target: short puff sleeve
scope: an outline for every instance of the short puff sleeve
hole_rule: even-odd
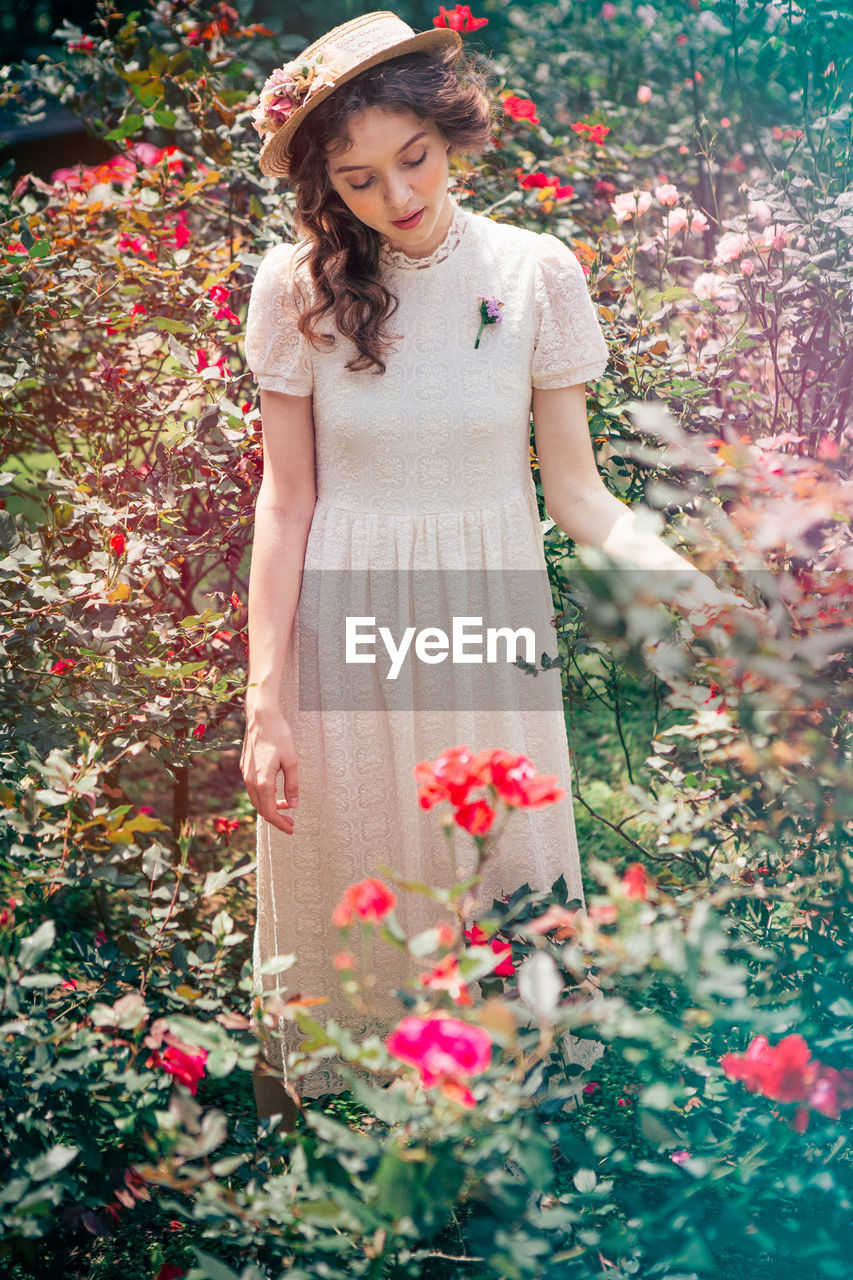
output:
[[[313,373],[309,341],[298,331],[297,322],[299,314],[293,275],[293,260],[297,245],[283,242],[269,250],[260,262],[251,290],[245,329],[245,354],[247,363],[261,389],[301,396],[313,394]]]
[[[575,385],[599,378],[606,368],[609,352],[587,285],[583,269],[572,251],[561,241],[548,232],[538,235],[538,257],[535,267],[535,339],[532,367],[532,384],[534,388],[550,389]]]

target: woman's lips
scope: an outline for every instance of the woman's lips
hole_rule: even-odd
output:
[[[416,227],[421,220],[424,213],[424,208],[414,214],[408,219],[393,221],[392,225],[401,229],[410,229]]]

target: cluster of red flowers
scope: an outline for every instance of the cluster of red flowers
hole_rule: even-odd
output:
[[[794,1117],[794,1128],[802,1133],[808,1125],[810,1108],[828,1117],[838,1118],[841,1111],[853,1107],[853,1070],[834,1068],[812,1058],[808,1045],[800,1035],[793,1034],[784,1038],[775,1046],[771,1046],[765,1036],[754,1037],[744,1055],[726,1053],[719,1062],[728,1078],[739,1080],[751,1091],[780,1102],[801,1102]]]
[[[230,290],[224,285],[218,284],[211,287],[208,291],[208,297],[218,306],[214,314],[214,319],[228,319],[231,323],[240,324],[239,318],[228,305],[230,301]]]
[[[132,184],[140,168],[151,169],[165,160],[169,174],[184,175],[183,163],[186,157],[177,146],[171,145],[161,148],[146,142],[128,143],[127,151],[95,166],[78,165],[53,171],[50,180],[53,186],[63,185],[69,192],[86,192],[96,185],[119,185],[126,187]],[[198,165],[199,172],[203,174],[206,170],[205,166]]]
[[[240,825],[240,819],[232,819],[222,816],[213,817],[212,824],[215,834],[224,835],[227,842],[231,834],[238,829]]]
[[[181,210],[170,219],[165,217],[163,223],[164,231],[157,242],[165,244],[173,238],[175,249],[185,248],[190,239],[186,210]],[[120,253],[133,252],[146,257],[151,261],[156,261],[158,256],[156,248],[147,243],[143,236],[132,236],[125,232],[119,236],[117,247]]]
[[[461,32],[472,32],[488,24],[489,19],[473,17],[470,6],[457,4],[453,10],[449,10],[440,4],[440,14],[433,18],[433,26],[441,28],[449,28]]]
[[[396,906],[396,898],[392,890],[381,881],[374,878],[368,878],[363,881],[348,887],[345,892],[343,900],[337,905],[333,913],[332,921],[336,928],[347,928],[356,917],[365,923],[373,924],[385,917]]]
[[[487,1069],[491,1059],[491,1041],[486,1031],[455,1018],[443,1015],[435,1015],[428,1018],[413,1016],[404,1018],[386,1040],[386,1046],[392,1055],[416,1067],[424,1088],[438,1087],[445,1096],[470,1108],[476,1104],[466,1081]]]
[[[580,121],[572,123],[571,128],[575,133],[587,133],[590,141],[597,144],[603,144],[605,137],[610,133],[610,128],[602,124],[590,125]]]
[[[188,45],[198,45],[211,42],[221,38],[231,32],[236,30],[239,22],[239,14],[234,8],[226,3],[221,3],[215,7],[213,20],[206,25],[193,28],[185,35]]]
[[[197,372],[202,372],[209,368],[218,368],[223,379],[228,380],[230,375],[226,365],[226,358],[224,355],[212,362],[208,356],[206,349],[199,348],[195,351]]]
[[[495,968],[493,972],[500,976],[509,976],[515,973],[515,967],[512,957],[512,949],[510,945],[496,938],[488,939],[483,929],[475,923],[472,928],[464,931],[465,938],[471,945],[488,945],[495,954],[501,956],[500,962]]]
[[[413,775],[418,784],[418,801],[421,808],[427,810],[442,802],[449,802],[454,808],[454,821],[475,837],[484,836],[491,828],[497,815],[494,804],[483,798],[472,798],[472,792],[485,788],[489,788],[491,801],[498,800],[508,807],[540,808],[563,799],[567,793],[558,784],[557,776],[540,776],[529,758],[501,749],[486,750],[474,756],[469,747],[463,745],[446,750],[433,761],[421,761],[415,767]]]
[[[523,189],[541,189],[550,193],[551,198],[558,200],[569,199],[574,193],[574,187],[570,184],[561,185],[559,177],[545,175],[543,171],[538,171],[519,178],[520,184]]]

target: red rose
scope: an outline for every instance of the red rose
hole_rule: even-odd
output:
[[[725,1053],[719,1062],[728,1078],[740,1080],[748,1090],[781,1102],[804,1101],[809,1097],[817,1081],[819,1064],[811,1059],[809,1047],[801,1036],[793,1034],[782,1039],[774,1048],[763,1035],[754,1037],[744,1055]]]
[[[110,539],[110,550],[116,557],[120,557],[125,553],[126,545],[126,540],[123,533],[117,532],[112,535]]]
[[[563,799],[567,792],[556,785],[559,780],[554,776],[539,776],[533,764],[527,757],[498,749],[490,753],[486,766],[491,784],[495,787],[501,799],[510,807],[540,808]]]
[[[157,1275],[156,1280],[182,1280],[185,1273],[181,1268],[174,1264],[170,1263],[164,1263]]]
[[[147,1065],[162,1069],[174,1077],[177,1082],[186,1086],[192,1095],[196,1094],[199,1082],[204,1074],[207,1051],[201,1048],[196,1049],[194,1053],[189,1053],[175,1046],[169,1046],[163,1053],[155,1052],[148,1060]]]
[[[346,888],[342,901],[337,906],[333,914],[333,924],[338,928],[350,925],[354,915],[367,923],[377,922],[389,913],[396,905],[395,894],[382,882],[372,877]]]
[[[626,870],[622,878],[622,885],[627,897],[648,901],[647,891],[651,881],[643,864],[635,861]]]
[[[549,185],[549,180],[544,172],[537,172],[527,175],[520,179],[520,185],[525,189],[543,188]]]
[[[483,1072],[489,1065],[491,1058],[491,1039],[483,1029],[452,1017],[440,1015],[427,1018],[412,1016],[404,1018],[386,1039],[386,1046],[392,1055],[413,1065],[418,1069],[423,1087],[428,1088],[450,1082],[459,1085],[460,1080]],[[465,1105],[472,1105],[473,1099],[465,1101]]]
[[[500,962],[492,971],[499,976],[509,976],[515,973],[515,966],[512,959],[512,947],[496,938],[488,939],[480,925],[474,924],[471,929],[463,931],[465,938],[473,945],[488,945],[495,954],[501,956]]]
[[[50,669],[50,673],[61,676],[65,674],[69,671],[76,665],[76,660],[63,658],[56,661]]]
[[[497,812],[484,800],[480,799],[457,808],[454,817],[455,822],[474,836],[480,836],[486,834],[492,826]]]
[[[476,771],[471,768],[475,758],[469,747],[464,745],[447,749],[433,761],[421,761],[414,767],[413,776],[421,785],[418,792],[419,805],[427,810],[445,799],[455,806],[464,805],[471,789],[479,785],[480,780]]]
[[[520,97],[509,93],[502,100],[505,113],[515,120],[526,120],[533,124],[540,124],[537,114],[537,108],[532,100]]]
[[[206,724],[200,723],[193,728],[191,736],[200,740],[206,732],[207,728]]]
[[[213,818],[212,822],[214,833],[224,835],[227,840],[231,833],[238,829],[240,825],[240,820],[218,816]]]

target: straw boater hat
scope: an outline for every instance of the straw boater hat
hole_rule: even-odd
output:
[[[288,177],[290,160],[288,144],[309,113],[329,97],[334,89],[371,67],[408,53],[454,47],[459,51],[462,41],[457,31],[445,28],[417,33],[391,11],[378,11],[366,14],[334,28],[304,50],[297,58],[274,71],[263,86],[253,119],[254,127],[264,140],[259,160],[261,171],[269,176]]]

